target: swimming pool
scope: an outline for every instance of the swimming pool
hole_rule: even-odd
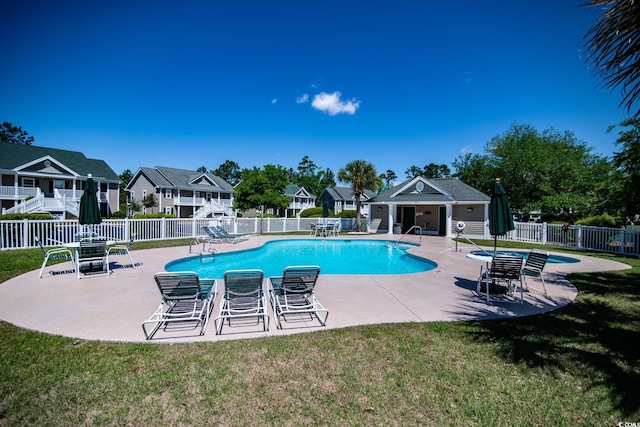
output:
[[[296,239],[271,241],[258,248],[227,253],[184,258],[170,262],[164,267],[168,271],[195,271],[200,277],[223,278],[225,271],[233,269],[248,269],[257,268],[263,270],[266,277],[282,275],[285,267],[293,265],[320,265],[322,274],[407,274],[428,271],[438,267],[435,262],[408,254],[406,250],[417,245],[377,240]]]
[[[565,256],[550,254],[547,263],[554,264],[562,264],[577,263],[581,261],[576,258]],[[498,250],[497,253],[505,255],[520,256],[526,260],[529,253],[528,251],[512,251]],[[494,252],[491,250],[487,252],[477,250],[479,251],[472,251],[471,254],[476,255],[482,256],[488,253],[491,255]]]

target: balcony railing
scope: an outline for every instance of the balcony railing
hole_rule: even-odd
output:
[[[41,192],[38,187],[30,187],[0,186],[0,198],[5,199],[23,199],[27,197],[37,197]]]

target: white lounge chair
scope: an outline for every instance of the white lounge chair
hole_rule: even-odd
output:
[[[162,272],[154,274],[154,279],[161,294],[161,302],[158,308],[147,320],[142,323],[142,328],[145,334],[146,339],[151,339],[161,326],[165,325],[165,331],[169,325],[182,326],[181,330],[187,327],[191,328],[200,325],[200,335],[204,335],[206,330],[217,293],[217,284],[215,279],[202,279],[194,272],[184,271],[182,272]],[[147,330],[148,326],[152,329]]]
[[[76,262],[75,262],[78,280],[81,278],[81,273],[88,274],[86,273],[103,274],[110,275],[108,253],[105,240],[90,240],[84,239],[79,242],[79,246],[76,252]]]
[[[274,314],[274,318],[278,329],[282,329],[281,316],[286,322],[287,316],[302,315],[304,319],[308,315],[311,320],[317,319],[323,327],[326,325],[326,321],[329,313],[315,297],[315,287],[320,271],[320,266],[290,266],[284,269],[283,276],[270,277],[269,282],[271,286],[270,293],[270,299]]]
[[[269,316],[267,311],[266,296],[263,283],[264,275],[263,270],[251,269],[247,270],[229,270],[224,273],[224,281],[225,289],[223,293],[218,317],[215,319],[217,334],[221,333],[225,320],[230,327],[232,320],[242,319],[244,324],[246,324],[245,320],[249,318],[256,318],[258,325],[262,320],[263,331],[269,330]]]
[[[74,267],[74,272],[76,266],[73,253],[69,248],[63,247],[54,247],[47,250],[44,246],[42,241],[36,236],[35,239],[36,242],[40,247],[44,255],[44,257],[39,274],[39,277],[42,278],[43,273],[48,261],[63,261],[61,260],[71,261]]]
[[[134,263],[130,253],[131,248],[136,235],[136,233],[131,234],[129,242],[125,245],[126,244],[117,244],[112,246],[108,248],[108,256],[121,255],[127,255],[131,262],[131,266],[136,269],[135,263]]]

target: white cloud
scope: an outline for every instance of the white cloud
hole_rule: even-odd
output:
[[[272,104],[276,104],[278,101],[278,99],[276,98],[272,99],[271,102]]]
[[[296,103],[298,103],[299,104],[308,102],[309,98],[309,95],[305,93],[303,95],[296,99]]]
[[[346,114],[353,115],[359,107],[360,101],[353,99],[347,101],[343,101],[340,99],[341,93],[337,91],[331,94],[323,92],[315,95],[311,104],[313,108],[324,112],[332,116],[343,113]]]

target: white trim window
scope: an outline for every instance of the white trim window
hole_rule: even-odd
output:
[[[165,198],[169,199],[173,198],[172,193],[172,189],[165,189]]]
[[[164,213],[170,215],[174,214],[173,213],[173,207],[171,206],[165,206],[164,209]]]
[[[23,177],[21,178],[22,182],[22,187],[31,188],[35,188],[35,178],[29,177]]]

